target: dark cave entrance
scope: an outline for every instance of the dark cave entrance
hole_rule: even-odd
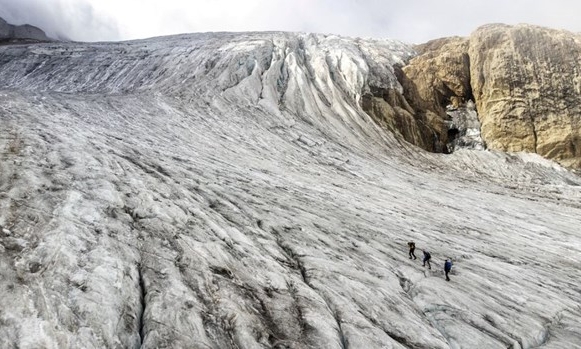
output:
[[[460,131],[455,125],[451,124],[450,127],[447,132],[447,138],[446,145],[443,150],[444,155],[445,154],[450,154],[454,152],[455,143],[460,133]]]

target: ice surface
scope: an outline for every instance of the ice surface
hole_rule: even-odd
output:
[[[581,256],[581,178],[537,156],[460,149],[452,155],[429,154],[378,128],[359,106],[358,99],[370,85],[400,88],[391,68],[414,55],[410,47],[394,41],[349,39],[335,36],[278,33],[187,35],[123,43],[82,44],[76,43],[0,47],[0,348],[581,348]],[[431,271],[406,255],[409,240],[432,253]],[[444,281],[443,262],[448,256],[454,260],[450,282]]]

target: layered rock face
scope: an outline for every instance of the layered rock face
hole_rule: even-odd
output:
[[[449,104],[460,105],[463,101],[475,100],[481,125],[482,138],[490,149],[514,152],[523,151],[536,153],[572,168],[581,168],[581,40],[577,34],[527,25],[510,26],[502,25],[490,25],[479,28],[468,38],[458,38],[440,39],[417,47],[420,55],[412,60],[403,70],[416,89],[426,108],[445,118],[444,107]]]

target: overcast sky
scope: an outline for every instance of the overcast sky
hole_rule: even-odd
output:
[[[577,32],[581,32],[581,1],[573,0],[410,0],[0,0],[0,16],[14,24],[28,23],[40,27],[53,37],[58,36],[81,41],[99,41],[122,40],[189,32],[228,31],[258,31],[273,30],[330,33],[351,36],[399,39],[411,43],[419,43],[445,36],[466,36],[480,25],[488,23],[529,23]]]

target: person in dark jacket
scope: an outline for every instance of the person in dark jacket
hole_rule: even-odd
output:
[[[409,250],[409,257],[411,260],[413,256],[413,259],[417,259],[414,252],[415,250],[415,243],[413,242],[408,242]]]
[[[426,263],[428,264],[428,268],[431,269],[431,265],[430,262],[431,256],[429,252],[424,250],[423,251],[423,265],[425,268]]]
[[[451,259],[446,259],[444,266],[445,275],[446,277],[446,281],[450,281],[450,279],[448,275],[450,272],[452,267],[452,263]]]

